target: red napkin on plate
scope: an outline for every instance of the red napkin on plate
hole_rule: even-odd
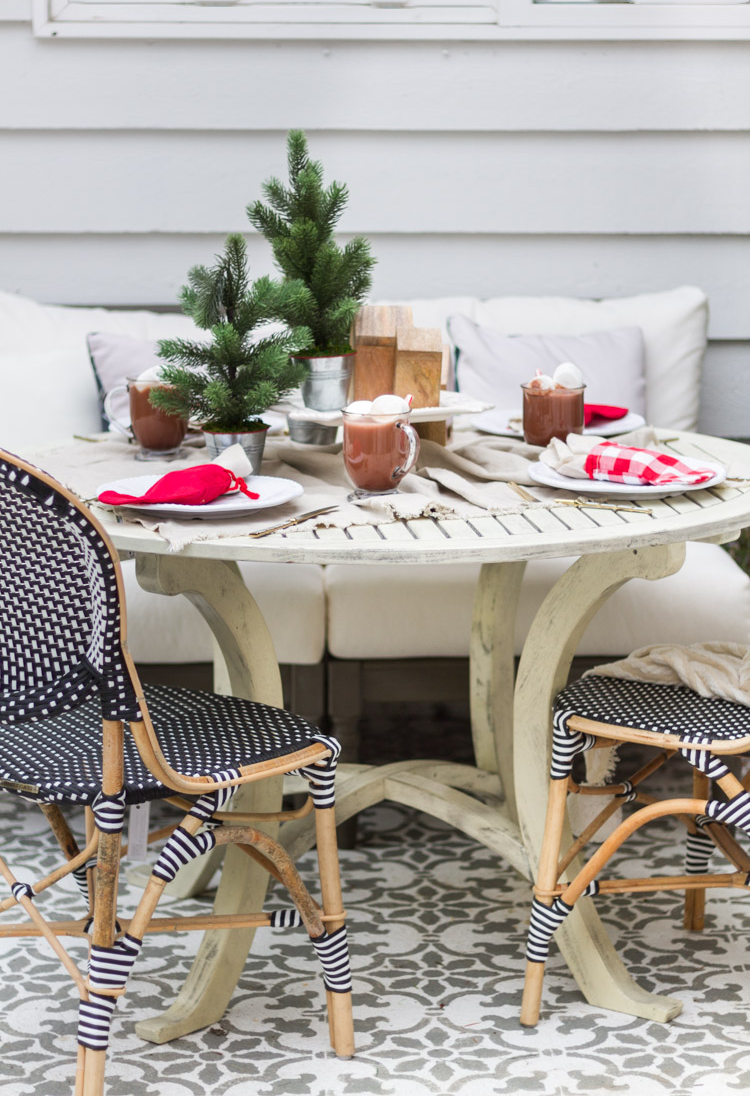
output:
[[[145,505],[168,502],[189,505],[200,505],[205,504],[224,494],[238,490],[252,499],[258,499],[260,495],[248,489],[244,481],[230,470],[220,465],[213,463],[169,472],[161,478],[142,496],[122,494],[115,491],[105,491],[99,495],[98,501],[109,505],[130,504],[140,504]]]
[[[637,485],[665,485],[676,484],[695,485],[713,478],[716,474],[716,468],[687,466],[676,456],[661,452],[619,445],[615,442],[602,442],[593,447],[584,460],[584,470],[590,479]]]
[[[584,404],[584,425],[588,426],[594,418],[602,418],[610,420],[616,420],[622,418],[628,414],[628,409],[616,406],[593,404]]]

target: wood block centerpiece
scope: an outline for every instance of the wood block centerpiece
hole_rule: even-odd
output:
[[[412,310],[407,306],[364,306],[356,316],[351,340],[356,352],[353,400],[372,400],[379,395],[393,392],[397,330],[399,326],[412,326]]]

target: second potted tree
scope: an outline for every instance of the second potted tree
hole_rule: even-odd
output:
[[[362,237],[355,237],[341,249],[332,236],[349,198],[346,186],[336,182],[324,188],[322,163],[310,160],[305,133],[295,129],[288,134],[289,186],[272,177],[262,187],[267,204],[257,201],[247,208],[249,220],[271,244],[276,264],[284,275],[289,291],[277,314],[290,325],[303,325],[310,331],[310,340],[296,348],[295,359],[308,373],[301,386],[305,405],[321,411],[338,410],[347,403],[354,357],[350,341],[351,325],[371,286],[371,271],[376,260],[371,256],[369,242]]]
[[[240,442],[251,463],[253,473],[258,475],[268,426],[262,420],[263,413],[301,383],[307,372],[305,364],[290,356],[290,351],[310,341],[310,332],[304,327],[264,334],[263,325],[293,310],[290,300],[300,289],[293,284],[279,284],[266,277],[249,283],[245,242],[241,234],[230,234],[213,268],[193,267],[181,295],[182,311],[191,316],[198,327],[211,331],[212,339],[206,343],[182,339],[163,340],[159,345],[159,356],[166,360],[160,375],[170,387],[153,391],[151,402],[168,413],[186,415],[199,423],[205,434],[208,456],[213,459],[223,449]]]

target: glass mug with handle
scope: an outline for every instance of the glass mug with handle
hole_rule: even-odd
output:
[[[105,416],[115,429],[130,439],[134,438],[141,445],[134,459],[143,461],[173,459],[185,455],[180,446],[187,429],[187,419],[178,415],[169,415],[150,404],[150,393],[155,388],[169,387],[157,378],[127,378],[125,385],[119,385],[110,390],[105,398],[103,408]],[[117,418],[113,405],[120,393],[128,393],[130,416],[130,425]]]
[[[389,494],[396,491],[401,480],[415,465],[419,454],[420,438],[408,421],[408,410],[398,412],[360,411],[354,403],[343,410],[343,455],[346,472],[356,490],[348,497],[353,500],[370,496]]]

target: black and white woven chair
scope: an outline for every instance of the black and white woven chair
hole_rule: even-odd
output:
[[[554,703],[551,778],[546,821],[531,916],[521,1023],[530,1027],[538,1022],[545,965],[552,937],[581,897],[605,893],[639,893],[669,889],[685,889],[685,928],[702,930],[706,888],[722,886],[744,887],[750,886],[750,857],[734,839],[728,827],[737,826],[750,834],[750,796],[744,784],[730,772],[721,757],[750,751],[750,708],[726,700],[702,697],[686,687],[625,680],[593,674],[571,684],[558,694]],[[626,839],[646,822],[669,815],[681,816],[687,827],[685,873],[670,877],[598,880],[599,873]],[[658,753],[626,782],[598,787],[578,786],[570,776],[575,755],[592,748],[621,742],[632,742],[654,747]],[[677,753],[693,767],[693,798],[655,799],[638,790],[642,782]],[[571,793],[615,796],[561,856],[567,794]],[[560,882],[572,861],[624,801],[643,804],[621,823],[569,882]],[[709,857],[719,849],[734,868],[731,872],[709,873]],[[714,782],[724,796],[714,797]]]
[[[181,866],[219,844],[238,843],[287,886],[295,909],[236,917],[237,926],[305,927],[322,964],[332,1045],[341,1058],[353,1054],[349,960],[339,878],[333,803],[338,744],[289,712],[235,698],[158,686],[142,688],[126,646],[122,580],[116,552],[88,508],[47,475],[0,450],[0,789],[40,804],[66,858],[62,866],[42,879],[19,880],[0,856],[0,873],[10,888],[0,911],[20,904],[30,918],[29,935],[44,935],[72,978],[80,995],[76,1096],[101,1096],[111,1018],[164,888]],[[314,809],[323,908],[310,897],[288,855],[277,843],[225,808],[239,784],[296,771],[308,780],[311,796],[300,814]],[[183,813],[159,855],[139,905],[130,920],[117,916],[117,882],[125,808],[157,798],[168,799]],[[36,896],[70,873],[83,891],[82,917],[76,922],[48,922],[37,907]],[[88,838],[80,850],[62,812],[61,803],[86,807]],[[59,940],[64,935],[90,938],[87,974],[81,973]],[[175,928],[206,927],[204,919],[177,918]],[[0,926],[0,936],[18,935],[18,926]]]

